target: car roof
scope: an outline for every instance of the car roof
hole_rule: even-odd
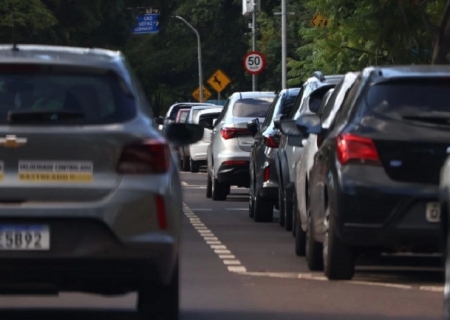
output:
[[[276,94],[274,92],[270,91],[245,91],[241,92],[237,92],[233,93],[234,96],[238,96],[242,99],[243,98],[265,97],[275,97]]]
[[[194,110],[201,109],[208,109],[217,107],[217,105],[212,104],[210,105],[206,105],[190,106],[192,107],[188,109]]]
[[[0,63],[28,63],[83,66],[92,67],[94,66],[108,68],[115,66],[125,58],[120,51],[114,51],[105,49],[76,47],[43,45],[23,44],[14,45],[12,44],[4,44],[0,46]]]
[[[218,107],[214,108],[210,108],[202,110],[197,114],[201,115],[205,114],[221,112],[223,109],[223,107]]]
[[[379,78],[380,80],[384,80],[401,78],[436,77],[450,77],[450,65],[399,65],[397,66],[381,66],[373,67],[375,66],[368,67],[363,70],[363,75],[370,74],[375,75],[375,78]]]

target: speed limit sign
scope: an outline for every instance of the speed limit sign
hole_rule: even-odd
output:
[[[249,73],[252,74],[258,74],[264,70],[266,64],[266,60],[264,56],[260,53],[256,51],[250,51],[244,58],[244,62],[243,60],[245,70]]]

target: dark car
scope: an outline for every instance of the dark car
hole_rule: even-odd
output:
[[[363,252],[393,252],[404,251],[426,253],[439,252],[440,229],[438,209],[438,188],[440,171],[450,149],[450,115],[448,106],[450,66],[401,66],[397,67],[371,67],[364,69],[350,90],[334,121],[327,129],[323,129],[320,118],[315,115],[302,116],[297,122],[297,127],[307,133],[325,135],[323,143],[315,155],[311,174],[311,218],[309,238],[311,264],[318,268],[323,264],[328,279],[351,279],[354,274],[356,257]]]
[[[273,219],[273,207],[277,204],[278,194],[278,181],[274,161],[280,138],[279,132],[274,125],[274,121],[277,116],[286,116],[291,112],[296,98],[300,92],[300,88],[283,89],[275,98],[271,105],[264,121],[260,127],[257,117],[247,125],[255,140],[250,155],[250,178],[249,201],[249,216],[254,218],[255,222],[271,222]]]
[[[284,227],[288,231],[292,230],[293,220],[293,201],[295,193],[294,184],[295,178],[294,165],[300,158],[304,148],[295,145],[292,140],[298,140],[298,138],[282,135],[275,159],[275,163],[279,184],[279,206],[280,215],[279,224]],[[302,88],[295,102],[294,107],[287,119],[280,119],[281,121],[289,119],[297,120],[303,114],[312,114],[317,112],[323,98],[326,93],[330,88],[334,88],[338,82],[342,79],[343,75],[323,75],[321,71],[317,71],[303,83]]]

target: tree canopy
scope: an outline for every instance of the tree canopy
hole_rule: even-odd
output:
[[[0,5],[0,41],[4,43],[35,43],[119,49],[125,53],[136,72],[156,112],[159,113],[175,101],[194,101],[192,93],[198,86],[198,61],[196,36],[188,26],[172,16],[178,15],[186,19],[200,33],[202,54],[203,85],[214,94],[210,99],[217,99],[217,94],[205,81],[219,68],[231,79],[231,84],[220,94],[224,98],[235,91],[251,91],[252,78],[243,68],[242,59],[251,48],[250,16],[242,16],[242,0],[9,0],[1,0]],[[287,0],[289,13],[287,30],[288,86],[297,86],[316,69],[328,74],[359,70],[368,65],[437,63],[447,63],[450,46],[450,0],[307,0],[303,1]],[[274,12],[281,12],[281,0],[261,0],[261,10],[257,18],[257,48],[267,57],[267,67],[258,77],[258,90],[280,90],[281,84],[281,17]],[[131,35],[137,16],[143,13],[142,9],[149,6],[160,9],[159,34]],[[310,22],[317,13],[326,20],[328,24],[314,27]]]

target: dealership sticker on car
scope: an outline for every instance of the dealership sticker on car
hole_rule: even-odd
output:
[[[18,176],[20,181],[39,182],[65,182],[69,183],[78,182],[91,182],[93,179],[93,163],[86,161],[82,162],[72,161],[19,161],[18,168]]]
[[[427,202],[426,213],[426,218],[428,222],[432,222],[436,223],[440,221],[440,214],[441,214],[440,210],[440,206],[439,202],[429,202],[428,204]]]
[[[50,228],[46,225],[0,225],[0,251],[5,250],[15,250],[19,251],[30,250],[50,250]]]

